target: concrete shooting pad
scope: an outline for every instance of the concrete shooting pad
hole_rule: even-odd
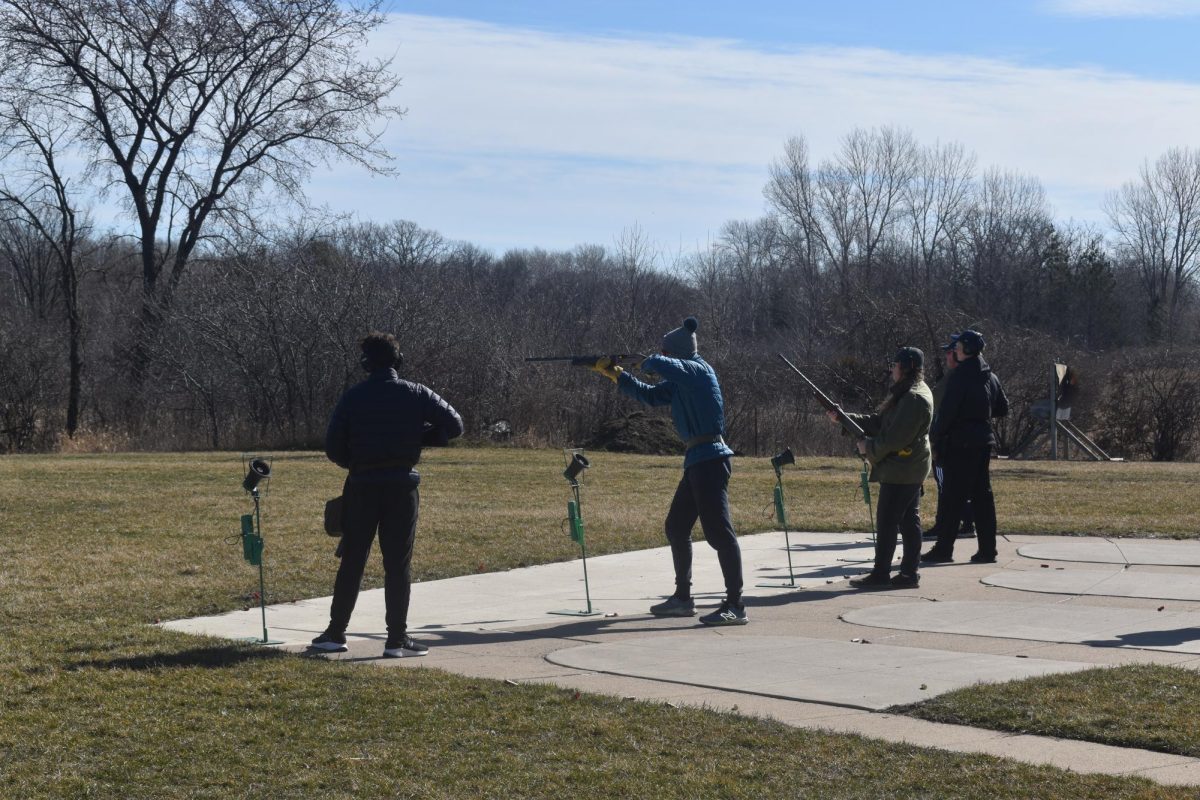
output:
[[[918,702],[945,692],[983,682],[996,682],[1085,669],[1092,665],[1069,662],[794,637],[746,636],[714,631],[693,631],[669,637],[651,636],[553,651],[546,659],[552,663],[576,669],[788,699],[871,710]]]
[[[417,635],[447,631],[506,631],[546,625],[564,618],[549,615],[553,611],[582,611],[587,609],[582,562],[578,560],[413,584],[409,620],[409,632]],[[789,554],[782,531],[740,538],[746,594],[763,597],[835,583],[862,572],[861,568],[836,563],[837,556],[849,553],[865,557],[873,551],[868,533],[789,533]],[[592,608],[601,616],[645,615],[649,606],[674,590],[672,563],[669,547],[588,558],[587,565]],[[330,596],[267,606],[266,619],[270,637],[286,646],[303,645],[324,630],[329,618]],[[243,611],[162,623],[164,628],[188,633],[233,639],[262,638],[261,610],[256,606]],[[715,552],[702,541],[694,544],[693,589],[701,606],[715,606],[725,592]],[[360,592],[347,639],[385,639],[383,589]],[[265,555],[268,591],[271,585],[270,552]],[[789,585],[788,558],[790,553],[795,587]],[[332,585],[337,562],[330,560],[329,581]],[[762,582],[779,583],[779,588],[760,588]]]
[[[1064,569],[1019,571],[1010,570],[986,576],[980,580],[986,585],[1028,592],[1060,594],[1189,601],[1200,601],[1200,572],[1189,574],[1145,571],[1122,568],[1118,569],[1071,570]]]
[[[947,601],[924,604],[905,603],[860,608],[843,613],[841,617],[845,622],[871,627],[931,633],[942,633],[1048,642],[1080,644],[1096,647],[1117,647],[1200,654],[1200,612],[1147,609],[1112,608],[1061,604],[1035,604],[969,601]]]
[[[1017,551],[1020,556],[1037,560],[1094,563],[1200,567],[1200,541],[1142,541],[1125,539],[1121,540],[1095,540],[1072,542],[1038,542],[1021,545]]]

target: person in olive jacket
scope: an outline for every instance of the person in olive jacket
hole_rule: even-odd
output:
[[[849,414],[863,429],[867,436],[858,442],[859,452],[866,457],[871,466],[870,480],[880,484],[876,516],[876,535],[874,568],[869,574],[849,581],[856,588],[911,588],[919,585],[918,567],[922,535],[919,514],[919,507],[922,485],[930,470],[931,456],[928,434],[933,414],[933,397],[924,380],[924,357],[922,351],[914,347],[903,347],[897,352],[891,367],[893,382],[885,399],[874,414]],[[898,532],[903,538],[903,552],[899,572],[894,578],[890,575]],[[830,420],[837,421],[836,413],[830,412]]]
[[[970,558],[973,563],[993,563],[996,559],[996,518],[994,498],[990,482],[991,451],[996,441],[990,420],[1008,415],[1008,401],[1000,381],[980,354],[985,346],[982,334],[974,330],[964,330],[955,344],[959,364],[950,374],[945,394],[937,410],[930,431],[930,440],[936,459],[943,469],[943,495],[940,500],[935,528],[940,532],[936,544],[922,556],[922,561],[936,563],[952,561],[957,525],[967,501],[971,500],[974,512],[978,551]]]

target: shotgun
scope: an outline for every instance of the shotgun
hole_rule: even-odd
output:
[[[866,437],[863,429],[837,404],[833,401],[797,367],[781,353],[778,353],[779,358],[800,377],[811,390],[820,404],[828,411],[834,412],[844,430],[848,433],[860,438]]]

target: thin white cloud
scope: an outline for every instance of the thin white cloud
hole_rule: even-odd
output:
[[[386,134],[402,174],[399,182],[350,183],[351,176],[322,178],[320,190],[376,217],[409,218],[449,235],[493,246],[564,246],[583,241],[607,243],[623,228],[637,221],[669,249],[703,243],[727,221],[763,213],[761,192],[769,162],[778,157],[788,136],[804,134],[816,159],[833,155],[840,138],[856,126],[895,125],[911,129],[922,142],[957,140],[978,153],[981,162],[1030,173],[1044,181],[1060,215],[1099,220],[1102,194],[1134,176],[1140,163],[1172,146],[1186,145],[1200,127],[1200,86],[1143,79],[1096,68],[1052,69],[963,56],[917,56],[870,49],[813,48],[766,52],[730,41],[571,36],[440,18],[396,15],[373,46],[394,55],[404,80],[397,99],[410,113]]]
[[[1132,17],[1171,18],[1200,15],[1200,0],[1047,0],[1045,7],[1050,13],[1071,16],[1111,18]]]

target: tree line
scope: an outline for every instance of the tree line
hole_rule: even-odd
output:
[[[306,211],[289,223],[310,168],[334,157],[388,173],[388,156],[376,143],[379,128],[402,113],[385,102],[397,84],[389,64],[363,59],[360,42],[381,23],[380,6],[324,0],[195,0],[166,4],[148,0],[0,0],[0,450],[316,447],[339,392],[359,379],[355,343],[369,329],[393,331],[405,347],[405,373],[444,394],[468,420],[468,438],[540,445],[588,444],[601,424],[634,411],[608,384],[579,369],[525,364],[526,355],[654,350],[662,333],[695,313],[702,352],[718,369],[727,396],[729,440],[741,453],[765,453],[788,443],[799,452],[835,452],[845,447],[774,356],[786,352],[849,407],[868,408],[883,396],[888,356],[902,343],[925,349],[930,376],[939,373],[938,347],[953,330],[978,327],[1013,402],[1013,414],[1000,424],[1001,452],[1015,450],[1040,428],[1032,404],[1048,395],[1050,362],[1070,362],[1082,378],[1074,419],[1115,455],[1166,460],[1195,457],[1200,418],[1195,291],[1200,246],[1200,152],[1181,147],[1159,155],[1107,196],[1103,230],[1055,219],[1038,178],[980,164],[963,144],[924,144],[900,128],[850,129],[830,156],[814,163],[803,137],[790,139],[770,168],[762,218],[727,222],[714,242],[693,252],[665,254],[635,225],[607,243],[496,253],[444,238],[412,221],[355,224]],[[135,226],[124,235],[99,232],[89,221],[88,200],[99,187],[122,199]]]

